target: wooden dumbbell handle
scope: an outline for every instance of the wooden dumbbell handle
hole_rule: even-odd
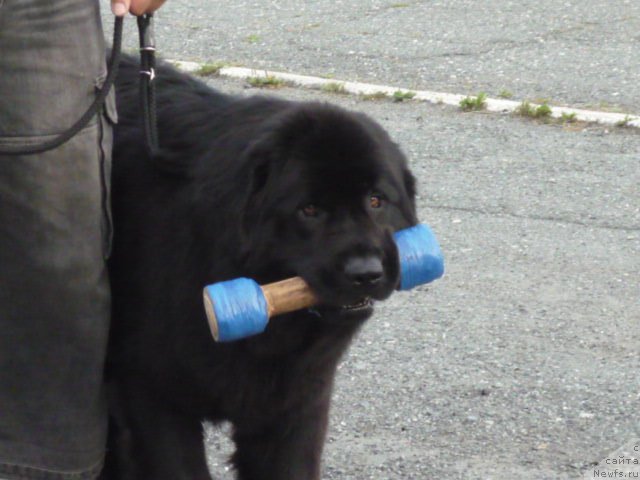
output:
[[[286,313],[309,307],[315,305],[318,301],[318,299],[309,286],[301,277],[295,277],[261,286],[264,295],[266,300],[269,317]]]
[[[248,322],[238,318],[233,319],[240,328],[259,328],[251,334],[259,333],[260,329],[266,327],[266,321],[273,316],[291,312],[317,304],[318,300],[306,282],[300,277],[295,277],[261,286],[248,279],[237,279],[246,280],[254,284],[255,288],[259,288],[266,305],[266,311],[261,311],[265,316],[263,325],[259,319],[255,325],[251,318]],[[220,326],[213,303],[214,301],[206,287],[203,292],[205,309],[212,335],[217,342],[220,338]],[[229,332],[225,330],[225,336],[229,336]],[[240,339],[245,332],[241,332]],[[230,320],[226,317],[225,322]]]

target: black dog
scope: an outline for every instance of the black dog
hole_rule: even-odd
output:
[[[120,121],[115,131],[113,186],[114,247],[110,265],[113,293],[113,335],[110,347],[111,409],[114,419],[106,470],[108,478],[144,480],[210,479],[203,444],[202,421],[231,421],[236,451],[231,460],[241,480],[318,480],[335,367],[359,327],[373,313],[372,301],[386,299],[398,285],[399,263],[392,232],[415,224],[414,182],[402,153],[380,126],[364,115],[321,103],[300,103],[265,97],[241,98],[218,93],[197,80],[164,66],[157,75],[160,154],[151,159],[145,152],[138,111],[137,64],[125,58],[116,87]],[[273,318],[262,335],[226,344],[214,343],[207,326],[201,292],[204,285],[245,275],[263,284],[297,275],[304,277],[322,301],[317,308]]]

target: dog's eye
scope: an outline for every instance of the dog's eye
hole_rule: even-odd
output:
[[[381,208],[383,204],[383,201],[382,196],[378,195],[371,195],[370,198],[369,203],[370,201],[370,207],[376,209]]]
[[[316,206],[312,204],[308,204],[300,209],[300,210],[305,217],[317,217],[319,214],[319,210]]]

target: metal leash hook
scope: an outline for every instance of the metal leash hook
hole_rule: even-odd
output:
[[[158,136],[156,120],[155,70],[155,37],[153,25],[153,14],[144,14],[137,17],[137,21],[139,33],[140,55],[140,61],[141,65],[140,74],[140,96],[143,127],[147,146],[150,155],[153,156],[158,150]]]

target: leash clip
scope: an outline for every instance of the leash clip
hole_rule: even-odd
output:
[[[153,68],[148,69],[150,70],[140,70],[139,72],[141,75],[145,75],[149,77],[147,81],[152,82],[155,78],[155,69]]]

